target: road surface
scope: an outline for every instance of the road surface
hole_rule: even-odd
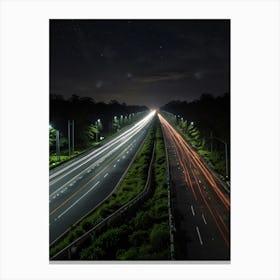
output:
[[[175,244],[175,259],[188,260],[230,260],[230,200],[228,191],[223,186],[216,176],[201,160],[198,154],[194,151],[177,131],[164,119],[162,115],[158,114],[163,129],[169,161],[171,181],[171,203],[174,216],[176,232],[174,236]]]
[[[141,145],[144,141],[151,125],[155,112],[151,112],[147,116],[117,137],[100,147],[84,155],[50,171],[49,180],[49,221],[50,243],[51,244],[70,228],[74,224],[89,212],[112,192],[122,177]]]

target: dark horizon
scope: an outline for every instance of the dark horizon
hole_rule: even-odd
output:
[[[96,102],[103,102],[107,103],[113,100],[130,105],[144,105],[148,107],[160,107],[173,100],[192,101],[199,98],[203,94],[208,93],[216,97],[230,92],[230,20],[50,20],[50,94],[62,95],[66,100],[74,94],[83,97],[90,97]]]

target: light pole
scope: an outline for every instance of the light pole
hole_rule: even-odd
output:
[[[72,145],[72,153],[74,153],[74,120],[68,120],[68,142],[69,156],[70,158],[71,152],[71,143]],[[71,125],[72,127],[72,134],[71,131]],[[72,135],[72,142],[71,139],[71,133]]]
[[[97,129],[96,136],[96,142],[98,142],[98,124],[100,123],[100,119],[99,119],[95,122],[96,126],[96,131]]]
[[[59,130],[56,130],[56,150],[57,160],[60,161],[60,150],[59,135]]]

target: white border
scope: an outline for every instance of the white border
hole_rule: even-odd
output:
[[[1,1],[1,84],[1,167],[0,220],[1,224],[0,255],[0,279],[8,279],[144,279],[279,279],[279,169],[279,22],[279,1],[96,1],[21,1]],[[118,265],[114,264],[74,265],[57,265],[49,264],[48,255],[48,155],[47,151],[48,143],[48,18],[231,18],[232,84],[231,88],[232,102],[232,255],[231,264],[164,264]]]

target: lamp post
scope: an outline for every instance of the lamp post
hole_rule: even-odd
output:
[[[60,150],[59,135],[59,130],[56,130],[56,150],[57,160],[60,161]]]
[[[100,122],[100,119],[99,119],[95,122],[96,126],[96,131],[97,129],[96,136],[96,142],[98,142],[98,126]]]
[[[74,153],[74,120],[68,120],[68,142],[69,154],[69,158],[71,154],[71,143],[72,145],[72,153]],[[72,142],[71,139],[71,133],[72,135]],[[72,128],[72,134],[71,131],[71,126]]]

